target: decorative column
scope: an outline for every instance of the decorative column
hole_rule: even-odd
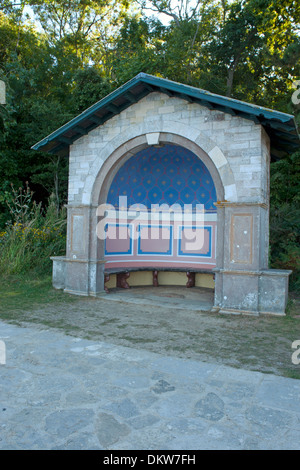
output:
[[[216,204],[218,208],[218,219],[219,241],[223,240],[223,244],[217,247],[220,253],[218,265],[214,270],[216,277],[215,282],[216,286],[214,310],[223,313],[239,313],[257,315],[261,313],[268,313],[284,315],[287,301],[288,277],[291,271],[272,270],[268,269],[269,225],[268,220],[269,216],[268,205],[261,203],[236,203],[222,202]]]
[[[52,257],[53,263],[53,286],[57,288],[64,288],[65,292],[84,296],[101,294],[104,290],[104,260],[97,258],[97,245],[96,225],[97,221],[96,212],[96,207],[89,205],[73,205],[69,204],[66,206],[68,211],[67,226],[67,236],[66,257]]]

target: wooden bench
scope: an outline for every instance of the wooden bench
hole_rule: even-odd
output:
[[[157,268],[151,267],[129,267],[127,268],[106,268],[104,271],[104,288],[107,293],[109,293],[109,289],[105,285],[110,279],[110,275],[116,274],[117,280],[116,287],[120,288],[129,289],[130,285],[128,284],[127,280],[130,276],[130,272],[147,271],[152,271],[153,275],[153,287],[159,287],[158,279],[158,275],[160,271],[177,272],[185,272],[187,276],[187,280],[186,287],[190,288],[195,286],[195,277],[196,273],[215,274],[210,270],[195,268],[188,268],[173,267],[161,267]]]

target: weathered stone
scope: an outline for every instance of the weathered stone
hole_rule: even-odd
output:
[[[81,409],[76,408],[76,409],[67,410],[63,410],[51,413],[46,419],[46,424],[45,429],[48,433],[53,434],[61,438],[64,438],[74,433],[91,424],[91,422],[94,416],[94,411],[87,409]]]
[[[224,402],[219,396],[214,393],[208,393],[205,397],[197,402],[195,406],[195,412],[198,417],[204,418],[210,421],[218,421],[222,419],[224,415]]]
[[[139,415],[139,411],[137,407],[130,399],[126,398],[125,399],[119,402],[115,402],[110,404],[105,407],[107,410],[111,411],[121,417],[125,418],[129,418],[133,416]]]
[[[152,389],[155,393],[159,394],[164,393],[175,390],[175,387],[171,385],[166,381],[162,379],[160,379]]]
[[[272,437],[275,431],[282,433],[288,430],[289,426],[292,422],[292,416],[285,411],[277,410],[270,408],[259,406],[251,406],[246,412],[246,417],[252,425],[252,429],[254,433],[261,436]]]
[[[128,426],[117,421],[112,415],[105,413],[99,413],[96,424],[96,432],[99,441],[102,447],[106,448],[117,442],[120,438],[124,437],[129,434],[130,430]]]
[[[151,426],[159,421],[159,418],[156,416],[148,414],[144,415],[143,415],[132,418],[129,422],[130,426],[131,426],[135,429],[141,429],[146,427]]]

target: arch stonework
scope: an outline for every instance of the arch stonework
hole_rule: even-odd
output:
[[[159,134],[159,138],[161,142],[166,142],[180,145],[192,151],[202,159],[205,164],[208,163],[208,169],[213,169],[215,174],[217,169],[217,178],[222,181],[224,194],[220,194],[220,200],[229,199],[236,202],[238,197],[237,190],[232,170],[228,161],[223,152],[215,142],[197,129],[177,121],[168,120],[162,122],[158,127],[157,123],[151,121],[146,123],[131,126],[129,131],[124,135],[119,135],[109,141],[105,147],[101,149],[101,155],[95,160],[88,173],[83,190],[82,203],[87,204],[99,204],[98,198],[103,181],[103,177],[116,165],[122,160],[122,161],[148,145],[147,139],[147,135],[152,134]]]
[[[121,132],[121,117],[112,118],[106,128],[93,131],[79,139],[71,148],[68,217],[68,228],[66,258],[53,258],[53,286],[75,294],[96,296],[104,292],[104,242],[98,239],[96,234],[97,218],[96,213],[98,205],[106,202],[107,192],[114,176],[124,162],[139,151],[156,142],[179,145],[190,150],[201,159],[208,169],[214,182],[217,194],[217,250],[215,274],[215,291],[214,310],[226,313],[239,313],[256,314],[261,313],[284,314],[287,299],[288,271],[268,270],[268,246],[269,210],[268,169],[270,154],[268,137],[260,125],[251,124],[241,118],[227,115],[224,119],[215,121],[216,111],[211,111],[195,104],[190,105],[195,117],[193,125],[192,119],[186,120],[173,117],[175,106],[166,117],[157,117],[154,111],[148,119],[146,114],[151,97],[131,106],[136,110],[136,119]],[[181,113],[182,100],[173,99]],[[160,109],[166,111],[169,98],[166,98]],[[102,140],[105,133],[113,132],[107,139]],[[205,125],[206,119],[213,122],[212,126]],[[98,136],[102,132],[99,147],[97,142]],[[88,148],[93,156],[88,161]],[[144,114],[139,118],[138,111],[142,109]]]
[[[106,203],[108,190],[115,175],[119,169],[128,159],[139,151],[148,147],[148,140],[151,132],[132,139],[128,142],[126,142],[115,150],[101,166],[94,183],[91,198],[94,207]],[[171,133],[157,132],[157,141],[161,144],[165,144],[170,143],[179,145],[193,152],[205,165],[209,171],[215,185],[218,201],[224,200],[224,185],[218,169],[210,157],[199,145],[183,136]],[[104,260],[104,242],[97,240],[96,230],[93,226],[90,239],[92,254],[98,261]],[[217,247],[222,247],[224,230],[222,226],[222,216],[220,226],[218,223],[217,236],[218,236]],[[222,249],[217,249],[217,266],[221,265]]]
[[[147,137],[152,133],[147,133],[133,138],[114,150],[104,162],[99,169],[96,176],[91,195],[91,200],[92,204],[98,204],[105,203],[107,196],[107,192],[113,178],[121,166],[132,156],[144,148],[148,147]],[[212,177],[215,184],[218,200],[224,200],[225,193],[223,180],[218,167],[215,162],[203,147],[188,139],[184,136],[172,133],[156,132],[159,143],[170,143],[179,145],[193,152],[207,167]],[[227,166],[227,171],[232,178],[231,184],[235,186],[232,173],[226,158],[218,147],[214,145],[213,149],[217,149],[217,153],[222,156],[224,162],[222,166]]]

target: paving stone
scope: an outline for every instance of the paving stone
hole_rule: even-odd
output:
[[[248,408],[246,412],[246,417],[252,425],[252,429],[257,435],[264,436],[268,438],[273,436],[273,437],[277,434],[281,435],[283,431],[287,430],[292,423],[292,415],[284,411],[278,410],[257,405]]]
[[[68,439],[66,443],[52,447],[51,450],[103,450],[103,448],[98,444],[100,443],[95,443],[91,442],[91,435],[87,433],[77,433],[79,434],[75,436]]]
[[[78,403],[87,404],[94,403],[98,403],[99,401],[99,397],[95,396],[92,392],[80,391],[75,391],[68,394],[66,396],[65,400],[68,405],[78,405]]]
[[[148,410],[154,403],[158,401],[158,396],[154,395],[152,392],[148,391],[141,391],[139,392],[134,394],[133,397],[134,401],[137,405],[139,408]]]
[[[257,399],[263,404],[267,406],[273,406],[277,408],[288,409],[291,411],[299,412],[300,408],[300,381],[295,379],[291,379],[280,377],[266,377],[264,381],[261,384],[257,392]]]
[[[120,377],[120,376],[113,381],[114,384],[119,386],[128,388],[133,389],[137,389],[144,388],[149,386],[149,379],[150,378],[136,375],[127,375],[122,377]]]
[[[149,414],[145,414],[147,415],[143,415],[132,418],[127,423],[135,429],[141,429],[146,427],[151,426],[159,421],[159,417]]]
[[[136,405],[130,399],[126,398],[125,399],[119,402],[109,403],[106,407],[105,405],[105,409],[109,410],[121,417],[125,418],[129,418],[131,417],[139,414],[139,411]]]
[[[159,394],[168,392],[176,390],[175,389],[175,387],[171,385],[166,381],[162,379],[160,379],[155,385],[152,389],[154,393]]]
[[[192,400],[185,394],[179,393],[175,392],[165,393],[161,394],[159,400],[152,406],[151,410],[156,412],[161,418],[167,419],[171,417],[189,416],[191,412],[192,408]]]
[[[0,336],[9,335],[9,351],[13,351],[6,365],[0,365],[0,450],[56,449],[81,450],[85,449],[136,450],[216,450],[227,449],[262,450],[281,449],[300,450],[300,381],[212,364],[166,356],[102,342],[98,342],[69,337],[58,331],[40,330],[32,325],[25,328],[5,324],[0,321]],[[90,356],[100,351],[102,356]],[[63,360],[70,355],[72,361]],[[60,359],[55,365],[55,357]]]
[[[182,435],[188,433],[196,432],[200,434],[200,433],[205,432],[206,428],[207,430],[208,425],[205,421],[200,418],[196,417],[187,417],[189,418],[183,417],[177,417],[179,418],[174,418],[170,420],[169,420],[167,428],[171,431],[179,432],[181,436]]]
[[[68,410],[61,410],[54,412],[47,416],[46,420],[45,431],[61,438],[67,437],[71,434],[79,431],[90,424],[93,418],[94,414],[94,410],[84,409],[72,409]]]
[[[96,433],[98,437],[100,444],[105,448],[106,448],[117,442],[120,438],[125,436],[130,433],[130,428],[125,424],[121,423],[115,419],[113,415],[105,413],[100,413],[97,420],[96,425]]]
[[[224,414],[224,402],[219,396],[214,393],[208,393],[205,397],[197,402],[195,406],[195,411],[196,415],[211,421],[218,421],[223,418]]]

